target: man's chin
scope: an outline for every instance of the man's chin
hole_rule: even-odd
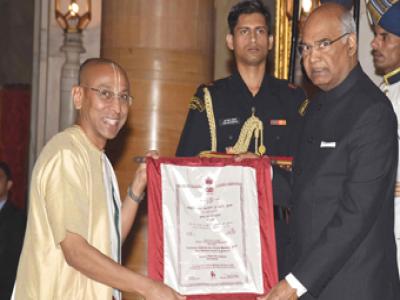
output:
[[[245,65],[252,66],[258,66],[266,63],[266,57],[259,56],[257,57],[250,57],[244,60]]]
[[[382,76],[386,75],[386,73],[383,67],[380,66],[374,63],[375,71],[376,74],[380,76]]]
[[[373,62],[375,68],[375,72],[376,74],[381,76],[385,75],[385,67],[382,60],[380,59],[375,58],[374,57]]]
[[[103,134],[105,136],[107,140],[111,140],[115,138],[118,134],[119,133],[121,128],[117,129],[111,129],[113,130],[109,129],[104,131]]]
[[[324,89],[323,87],[327,85],[328,85],[329,81],[324,78],[324,76],[314,76],[310,78],[313,84],[318,87],[322,89]]]

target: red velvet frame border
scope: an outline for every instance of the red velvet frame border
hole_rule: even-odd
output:
[[[259,201],[259,211],[262,253],[262,265],[264,280],[264,292],[267,293],[278,281],[274,223],[272,187],[271,180],[270,161],[266,156],[258,159],[247,159],[237,162],[232,158],[197,158],[173,158],[147,159],[147,166],[148,186],[147,190],[148,210],[148,275],[152,278],[159,281],[163,281],[163,224],[161,190],[161,175],[160,164],[171,164],[185,166],[219,166],[236,165],[252,167],[256,170]],[[251,300],[256,299],[257,294],[215,294],[191,296],[186,297],[189,300],[204,300],[202,299],[217,300],[233,299],[242,300]]]

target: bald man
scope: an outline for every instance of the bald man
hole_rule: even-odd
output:
[[[363,72],[357,60],[357,42],[354,22],[350,13],[338,4],[329,3],[321,6],[311,14],[304,25],[302,39],[299,48],[307,75],[321,91],[311,102],[305,116],[305,125],[298,152],[294,159],[293,218],[295,264],[290,273],[262,299],[275,300],[293,299],[350,300],[358,299],[369,300],[383,299],[388,300],[400,299],[400,286],[396,262],[395,242],[393,233],[394,215],[393,191],[396,178],[397,156],[397,125],[392,106],[386,97]]]
[[[27,230],[18,270],[13,299],[20,300],[72,300],[121,300],[121,291],[139,293],[147,299],[167,299],[171,300],[184,299],[168,287],[121,266],[121,245],[130,230],[146,185],[146,172],[144,163],[139,167],[130,185],[125,199],[121,204],[117,180],[111,165],[104,152],[107,140],[115,138],[127,119],[128,111],[131,100],[128,78],[124,70],[117,63],[104,59],[94,58],[82,64],[79,75],[79,85],[73,88],[72,93],[74,105],[79,112],[77,124],[56,135],[47,143],[39,157],[33,170],[29,202],[29,209]]]

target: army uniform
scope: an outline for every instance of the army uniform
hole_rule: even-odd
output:
[[[367,11],[373,26],[378,25],[388,32],[400,38],[400,1],[396,0],[389,0],[385,1],[377,0],[371,0],[367,2]],[[384,76],[383,81],[380,86],[381,89],[391,101],[398,120],[400,120],[400,66],[394,69]],[[394,228],[397,247],[397,259],[399,274],[400,272],[400,197],[395,197],[395,228]],[[400,182],[400,164],[399,162],[397,172],[397,182]],[[398,132],[399,144],[400,142],[400,126],[398,126]],[[399,149],[399,156],[400,154],[400,147]],[[398,62],[400,59],[398,56]]]
[[[398,120],[400,119],[400,68],[397,69],[384,76],[384,80],[380,87],[381,89],[391,101]],[[395,228],[394,228],[397,247],[397,261],[400,274],[400,197],[395,197]],[[400,182],[400,168],[398,165],[397,174],[397,182]],[[400,126],[398,126],[398,132],[399,144],[400,142]],[[400,147],[399,149],[399,157],[400,155]]]
[[[302,116],[308,102],[302,89],[296,87],[283,80],[277,79],[267,74],[264,77],[257,95],[253,96],[237,71],[229,77],[218,80],[210,84],[200,86],[190,103],[190,108],[175,156],[197,156],[200,152],[209,150],[220,152],[225,152],[226,147],[234,146],[237,142],[240,134],[247,121],[253,117],[262,123],[262,134],[258,139],[252,138],[247,150],[259,154],[260,146],[265,145],[267,156],[293,156],[302,125]],[[284,252],[289,241],[288,235],[286,210],[281,209],[289,207],[290,188],[288,184],[290,173],[274,167],[273,185],[274,199],[274,208],[277,240],[279,272],[281,277],[285,275],[288,270],[289,258]],[[207,96],[211,99],[212,113],[207,112]]]

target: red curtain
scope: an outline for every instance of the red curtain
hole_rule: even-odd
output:
[[[0,89],[0,160],[5,161],[10,167],[13,177],[13,186],[11,190],[11,201],[17,206],[21,208],[25,207],[28,185],[27,187],[28,165],[29,142],[30,130],[30,91],[28,86],[7,86]]]

